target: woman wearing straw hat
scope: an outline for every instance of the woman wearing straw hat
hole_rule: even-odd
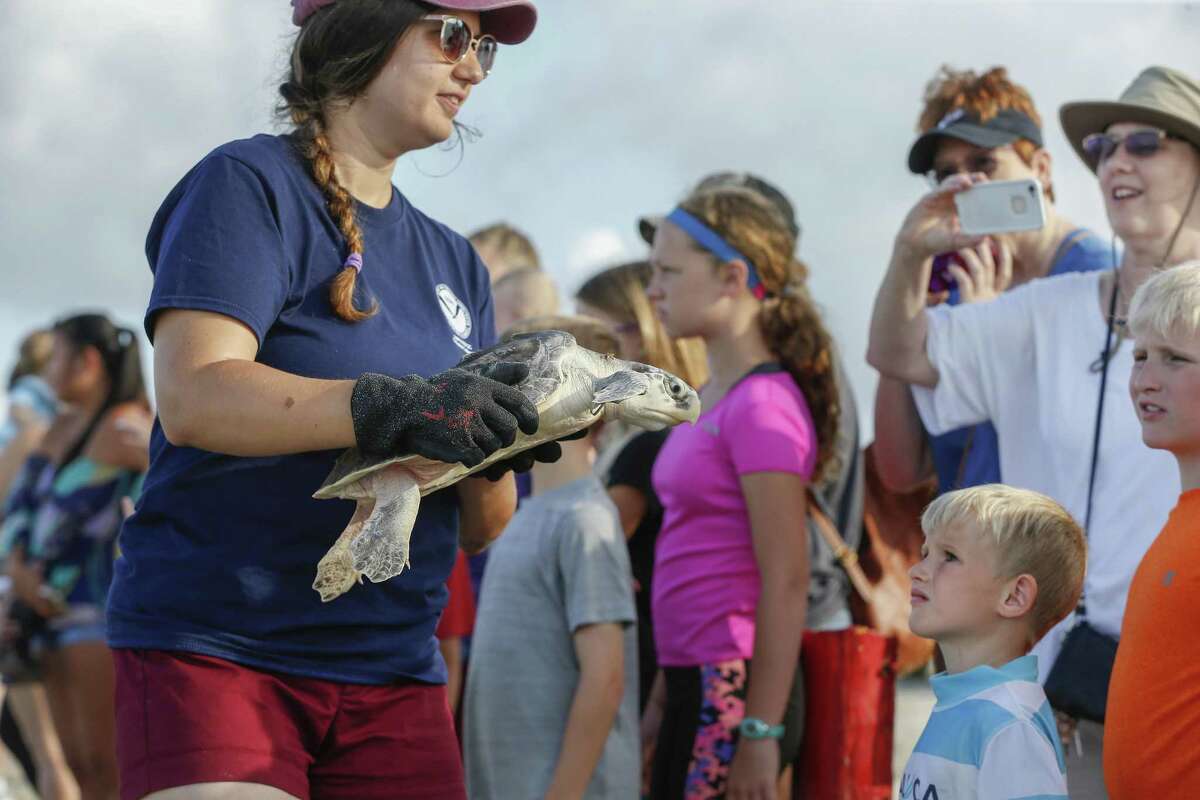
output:
[[[201,160],[168,195],[151,226],[146,249],[155,280],[144,325],[154,342],[159,415],[151,439],[152,463],[136,511],[124,524],[109,605],[108,632],[116,673],[117,744],[122,798],[275,800],[285,798],[466,798],[461,762],[444,689],[446,674],[434,635],[458,541],[476,548],[499,533],[516,505],[513,482],[470,479],[423,502],[412,539],[411,570],[323,605],[311,587],[314,566],[354,512],[350,503],[311,500],[313,492],[344,447],[377,453],[415,452],[443,461],[477,464],[522,431],[537,430],[536,410],[509,384],[523,376],[523,365],[506,364],[486,378],[452,369],[464,352],[495,342],[488,273],[466,239],[421,212],[391,183],[399,156],[446,141],[455,134],[457,115],[491,70],[500,44],[517,44],[532,34],[537,14],[528,0],[292,0],[296,33],[279,106],[293,130],[226,143]],[[536,455],[554,461],[558,445]]]
[[[1099,178],[1110,223],[1125,247],[1118,271],[1057,276],[1023,285],[989,304],[925,309],[930,266],[928,259],[917,269],[890,268],[876,299],[867,360],[883,374],[915,384],[914,396],[926,428],[936,433],[991,418],[999,433],[1001,470],[1008,483],[1050,494],[1087,525],[1090,567],[1079,614],[1052,631],[1034,649],[1050,700],[1084,718],[1069,736],[1068,779],[1072,798],[1105,798],[1100,760],[1107,679],[1133,572],[1177,499],[1180,483],[1170,458],[1142,445],[1139,422],[1126,397],[1125,381],[1132,367],[1132,351],[1121,324],[1135,289],[1157,270],[1200,256],[1200,84],[1178,71],[1155,66],[1142,73],[1116,103],[1071,103],[1060,112],[1068,138]],[[913,227],[933,253],[977,245],[982,238],[962,234],[953,211],[953,195],[987,179],[983,175],[952,177],[923,201],[931,224]]]
[[[1142,267],[1136,286],[1146,281],[1159,269],[1155,257],[1164,252],[1162,266],[1179,264],[1178,244],[1163,251],[1156,235],[1168,229],[1178,238],[1197,238],[1200,179],[1169,157],[1154,157],[1170,147],[1185,158],[1200,155],[1200,85],[1181,73],[1156,67],[1145,70],[1116,102],[1074,102],[1061,109],[1062,124],[1072,144],[1100,179],[1112,224],[1126,246],[1126,263]],[[1198,756],[1193,743],[1178,734],[1189,729],[1182,707],[1190,701],[1161,683],[1184,677],[1179,670],[1191,656],[1184,648],[1162,648],[1171,652],[1137,653],[1158,672],[1158,677],[1142,670],[1112,683],[1108,706],[1105,758],[1109,792],[1115,797],[1165,797],[1189,794],[1196,786],[1186,775],[1197,773]],[[1115,312],[1120,319],[1126,318],[1134,290],[1130,288]],[[1176,222],[1173,211],[1186,196],[1183,218]],[[1158,694],[1146,691],[1152,685],[1162,686]]]

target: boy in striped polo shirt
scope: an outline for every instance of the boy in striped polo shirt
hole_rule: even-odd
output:
[[[1040,493],[994,484],[947,493],[933,502],[921,518],[926,537],[922,560],[912,568],[912,631],[938,641],[948,669],[931,680],[937,702],[902,776],[900,800],[1002,800],[1067,798],[1064,758],[1053,714],[1037,678],[1037,658],[1028,652],[1040,637],[1075,608],[1081,592],[1086,563],[1086,544],[1081,528],[1060,505]]]

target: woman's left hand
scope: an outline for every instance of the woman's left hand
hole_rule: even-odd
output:
[[[964,304],[991,301],[1008,289],[1012,282],[1013,262],[1012,250],[1006,239],[992,239],[988,238],[974,248],[966,248],[957,252],[966,267],[952,263],[948,269],[955,279],[959,290],[960,302]]]
[[[730,768],[727,791],[728,800],[774,800],[777,796],[777,783],[780,771],[780,753],[778,740],[769,738],[752,740],[742,737],[739,742]]]
[[[509,472],[523,473],[530,471],[535,463],[553,463],[558,461],[562,455],[560,442],[578,440],[587,436],[590,429],[586,428],[564,436],[556,440],[548,441],[503,460],[496,462],[479,473],[493,482],[501,479]]]

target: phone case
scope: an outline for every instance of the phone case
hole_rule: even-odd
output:
[[[976,235],[1032,230],[1041,228],[1045,222],[1045,211],[1041,183],[1035,179],[981,183],[954,196],[961,228],[964,233]]]

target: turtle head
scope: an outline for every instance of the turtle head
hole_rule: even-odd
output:
[[[603,406],[605,419],[619,420],[643,429],[657,430],[685,422],[695,422],[700,412],[700,399],[693,388],[669,372],[643,364],[626,363],[622,369],[595,381],[593,402],[597,406]]]

